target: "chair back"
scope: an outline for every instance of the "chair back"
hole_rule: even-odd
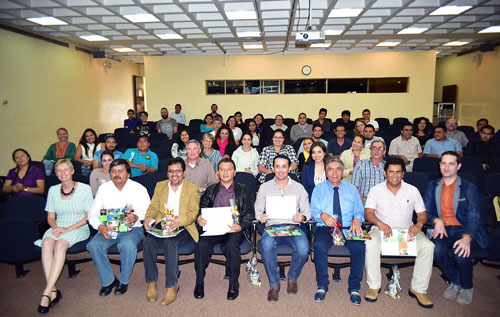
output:
[[[248,173],[244,172],[237,172],[235,177],[234,180],[235,182],[247,185],[254,194],[256,194],[257,190],[257,181],[253,175],[253,174]]]
[[[32,220],[19,218],[0,219],[0,241],[5,242],[0,244],[0,261],[5,262],[26,262],[40,259],[41,255],[36,249],[33,243],[40,238],[40,235],[38,227]]]
[[[147,190],[150,197],[151,198],[152,198],[157,183],[161,181],[163,181],[167,179],[167,177],[166,173],[162,173],[156,172],[154,173],[149,173],[136,177],[133,178],[133,180],[143,185]]]
[[[439,163],[439,159],[434,157],[419,157],[421,158],[417,158],[414,160],[413,171],[416,172],[435,172],[440,173]]]
[[[34,195],[28,196],[17,196],[9,198],[6,202],[2,217],[3,219],[12,218],[24,218],[32,220],[45,220],[47,217],[47,212],[45,211],[46,201],[45,197]],[[7,239],[2,241],[8,241]]]
[[[429,183],[429,178],[427,174],[423,172],[406,172],[403,179],[406,183],[416,186],[419,191],[421,196],[423,197],[426,191],[428,183]]]

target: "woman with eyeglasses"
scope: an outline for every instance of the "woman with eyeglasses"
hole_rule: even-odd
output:
[[[264,183],[267,174],[273,173],[272,169],[273,165],[273,161],[275,157],[279,154],[285,155],[290,159],[291,163],[289,170],[289,172],[293,172],[297,169],[298,165],[298,160],[294,148],[290,145],[286,144],[286,140],[284,130],[278,129],[273,132],[272,138],[272,145],[264,147],[260,155],[258,167],[260,174],[258,179],[260,183]]]

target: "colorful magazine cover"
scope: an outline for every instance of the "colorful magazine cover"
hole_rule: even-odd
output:
[[[359,241],[371,240],[371,238],[369,234],[368,234],[366,230],[362,230],[362,232],[360,235],[356,235],[348,229],[342,229],[342,231],[347,241],[348,240],[361,240]]]
[[[282,236],[292,236],[301,235],[301,232],[297,230],[296,226],[290,225],[287,225],[283,226],[276,226],[265,228],[265,230],[271,237]]]
[[[411,237],[408,232],[408,229],[397,229],[392,229],[392,236],[388,238],[384,237],[384,234],[381,230],[381,237],[382,241],[381,246],[381,251],[382,255],[403,256],[417,256],[417,243],[416,239]]]
[[[122,208],[100,209],[100,219],[101,223],[109,229],[109,232],[116,232],[114,233],[123,232],[127,232],[132,230],[132,224],[127,223],[124,219],[126,217],[133,211],[126,207]]]

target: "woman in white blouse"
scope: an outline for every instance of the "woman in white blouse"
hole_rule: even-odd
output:
[[[242,130],[238,127],[236,125],[236,119],[234,116],[230,116],[227,120],[226,124],[227,124],[230,129],[232,130],[235,141],[237,145],[238,145],[242,136]]]
[[[237,172],[244,172],[254,174],[252,175],[257,176],[258,172],[258,168],[257,166],[259,158],[259,154],[257,150],[252,147],[252,135],[246,131],[241,138],[241,146],[234,151],[232,155],[232,159],[235,163]]]
[[[84,131],[84,132],[75,151],[74,160],[82,164],[82,174],[85,176],[89,176],[92,170],[92,162],[95,152],[96,152],[102,149],[102,145],[98,141],[96,132],[93,129],[89,128]]]

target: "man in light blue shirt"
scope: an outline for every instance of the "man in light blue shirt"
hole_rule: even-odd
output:
[[[96,151],[93,158],[93,169],[97,168],[102,167],[101,161],[101,157],[102,153],[106,150],[112,152],[114,156],[114,159],[118,159],[122,157],[123,153],[119,151],[116,150],[117,143],[116,138],[114,134],[110,134],[105,137],[105,142],[104,144],[105,148],[100,150]]]
[[[338,158],[329,158],[327,166],[327,172],[328,180],[319,184],[314,188],[311,200],[311,218],[317,222],[317,228],[313,245],[314,249],[317,287],[315,298],[315,302],[322,302],[328,290],[329,281],[328,276],[328,251],[332,244],[331,230],[336,227],[348,229],[357,235],[362,233],[361,225],[364,220],[364,209],[357,188],[353,185],[342,181],[344,166],[342,161]],[[349,250],[351,259],[350,272],[348,283],[348,291],[352,303],[358,306],[361,302],[361,298],[359,293],[361,281],[363,277],[363,268],[365,260],[365,246],[364,241],[346,240],[345,245]]]
[[[152,173],[157,171],[158,167],[158,158],[156,154],[149,149],[150,143],[148,138],[145,134],[139,137],[137,143],[137,148],[133,148],[129,149],[124,153],[123,158],[129,162],[131,169],[131,177],[135,177],[143,175],[147,173]]]
[[[448,139],[446,133],[446,128],[444,125],[440,125],[435,128],[434,133],[434,138],[427,141],[424,148],[423,155],[424,156],[440,158],[442,154],[447,151],[456,151],[461,158],[463,154],[462,146],[456,140],[452,139]]]

